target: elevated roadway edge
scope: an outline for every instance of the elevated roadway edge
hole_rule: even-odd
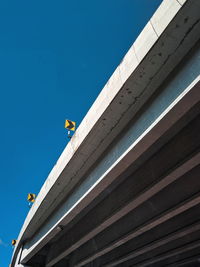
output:
[[[97,259],[101,259],[105,266],[115,266],[124,262],[133,260],[136,256],[148,251],[148,246],[144,243],[142,249],[126,255],[119,251],[120,258],[116,260],[112,253],[124,244],[130,241],[137,236],[136,232],[125,237],[123,232],[118,236],[104,237],[104,233],[109,227],[113,227],[124,220],[125,224],[129,223],[128,215],[144,202],[154,197],[156,188],[158,194],[177,179],[196,168],[199,163],[199,154],[193,151],[198,150],[198,144],[191,144],[186,151],[182,151],[183,158],[178,160],[182,163],[173,170],[168,168],[161,182],[148,190],[150,182],[142,189],[144,193],[136,198],[123,200],[119,198],[119,202],[116,206],[118,210],[114,212],[112,205],[107,204],[111,211],[107,215],[102,203],[110,203],[108,197],[109,193],[115,204],[118,184],[125,188],[125,178],[138,171],[141,166],[155,155],[177,136],[181,137],[181,130],[187,128],[184,139],[189,135],[195,135],[195,131],[189,125],[199,116],[200,43],[200,0],[164,0],[129,50],[109,80],[88,112],[63,152],[47,178],[26,218],[19,235],[17,244],[14,250],[10,266],[88,266],[92,261],[95,266],[100,266]],[[188,192],[188,202],[184,202],[184,197],[172,205],[176,213],[171,212],[172,207],[167,207],[168,215],[159,207],[162,220],[152,219],[152,230],[158,225],[168,220],[183,213],[199,204],[199,196],[190,200]],[[102,214],[97,220],[99,225],[91,225],[91,229],[84,229],[79,234],[70,237],[74,241],[64,242],[71,229],[75,229],[86,215],[91,215],[95,207],[99,207],[99,213],[102,208]],[[175,257],[185,251],[195,250],[199,245],[195,243],[189,247],[158,257],[153,260],[146,259],[145,266],[159,262]],[[102,247],[95,250],[89,249],[91,240],[95,240],[100,234],[102,238]],[[161,237],[154,245],[155,251],[161,242],[168,244],[173,237]],[[177,236],[182,235],[191,230],[185,225],[180,231],[173,226]],[[144,224],[138,231],[147,231]],[[106,238],[110,238],[111,244],[106,243]],[[58,249],[58,241],[63,245]],[[60,263],[63,259],[65,264]]]

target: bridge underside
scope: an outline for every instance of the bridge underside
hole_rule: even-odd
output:
[[[56,236],[26,264],[32,266],[139,266],[200,266],[200,181],[199,177],[200,169],[200,95],[200,83],[197,83],[182,99],[179,103],[166,114],[163,118],[142,140],[140,146],[143,147],[157,135],[156,141],[149,145],[147,149],[113,182],[85,209],[67,226],[60,226],[60,233]],[[163,135],[162,128],[167,128]]]

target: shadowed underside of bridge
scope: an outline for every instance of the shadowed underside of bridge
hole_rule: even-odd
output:
[[[65,150],[46,182],[28,215],[20,234],[10,267],[27,266],[37,267],[110,266],[200,266],[200,117],[200,4],[198,0],[165,0],[145,28],[113,75]]]
[[[197,83],[188,95],[184,97],[174,110],[158,124],[155,132],[162,131],[162,127],[167,127],[171,120],[175,123],[154,143],[130,166],[120,176],[117,180],[107,187],[83,214],[79,214],[77,221],[61,229],[60,233],[43,248],[38,255],[32,258],[27,264],[31,266],[157,266],[199,266],[200,256],[200,183],[199,175],[200,169],[200,83]],[[149,138],[153,139],[154,133],[150,132]]]

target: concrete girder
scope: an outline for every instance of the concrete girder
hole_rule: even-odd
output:
[[[190,200],[184,202],[169,211],[168,211],[161,215],[159,217],[152,220],[145,225],[142,226],[135,231],[125,236],[111,244],[102,250],[87,258],[75,265],[75,267],[79,267],[89,263],[93,261],[95,259],[107,253],[117,247],[122,245],[132,239],[146,232],[172,218],[190,209],[195,206],[200,204],[200,196],[198,193],[198,195]],[[48,267],[53,266],[48,264],[47,264]]]
[[[104,221],[104,222],[91,232],[87,235],[89,236],[84,236],[82,240],[80,240],[76,243],[73,243],[72,247],[70,248],[61,255],[60,254],[61,259],[62,257],[67,255],[73,251],[75,249],[86,242],[91,238],[97,234],[98,234],[99,230],[101,231],[110,225],[109,223],[109,219],[110,220],[111,224],[115,222],[118,219],[122,217],[117,218],[114,214],[113,218],[110,216],[108,221]],[[182,169],[183,170],[186,172],[190,170],[190,167],[189,170],[186,166],[187,164],[188,167],[195,157],[197,157],[198,159],[195,163],[194,165],[191,165],[191,169],[197,165],[199,164],[199,155],[195,155],[193,159],[191,159],[186,163],[185,167],[184,164],[178,167],[178,168],[179,169],[175,170],[166,177],[167,180],[168,178],[173,176],[176,172],[178,170],[178,172]],[[165,184],[165,179],[164,177],[163,180],[159,183],[156,185],[161,188],[159,189],[161,190],[166,186],[170,184]],[[135,204],[134,201],[129,203],[130,204],[129,207],[134,209],[135,208]],[[128,211],[124,214],[123,215],[123,210],[122,208],[122,213],[121,215],[123,216],[128,213],[131,209],[128,209],[126,210],[127,206],[123,209],[125,210]],[[162,181],[165,185],[164,187],[160,186],[162,183]],[[153,192],[156,194],[160,190]],[[184,171],[183,173],[179,173],[180,174],[180,176],[184,174]],[[149,199],[152,195],[150,193],[149,197]],[[102,229],[99,227],[103,226],[103,228]],[[187,101],[188,104],[191,101]],[[143,192],[145,196],[145,194],[147,192]],[[53,251],[56,248],[52,248]],[[148,199],[148,198],[146,199],[144,199],[144,201]],[[59,257],[56,259],[59,260]],[[120,210],[119,213],[117,214],[120,214]],[[173,180],[170,181],[173,182]],[[137,201],[137,199],[134,200]],[[112,219],[114,220],[112,221],[111,221]],[[54,264],[56,261],[54,258],[55,261]],[[187,163],[189,164],[188,166]],[[150,189],[149,192],[151,191]],[[140,202],[139,205],[141,204]],[[186,167],[186,169],[184,168]],[[176,178],[178,178],[177,176]],[[95,231],[96,229],[96,233]],[[183,169],[182,168],[183,166]],[[107,223],[108,222],[108,225]],[[51,255],[51,252],[50,253]],[[172,176],[171,175],[172,174]]]
[[[140,264],[135,265],[135,267],[143,267],[150,266],[152,264],[158,263],[169,258],[176,256],[180,254],[182,254],[192,250],[200,247],[200,242],[199,240],[194,242],[179,248],[176,248],[178,249],[166,253],[153,259],[147,261]]]
[[[135,209],[140,205],[149,199],[167,186],[175,181],[195,167],[200,164],[200,153],[199,153],[193,157],[182,165],[180,166],[165,177],[159,182],[154,185],[134,199],[116,213],[111,216],[105,221],[102,222],[102,224],[98,225],[98,227],[94,229],[76,243],[75,243],[65,251],[56,257],[51,259],[51,258],[47,259],[47,267],[53,266],[55,263],[64,257],[70,254],[71,252],[79,247],[99,233],[127,214]],[[52,253],[53,250],[55,254],[57,248],[53,246],[51,252],[51,248],[49,252],[52,258]],[[110,250],[106,250],[105,253],[106,253]],[[114,247],[109,248],[112,250],[113,248]],[[117,244],[121,245],[121,243]],[[142,234],[142,232],[139,233]]]
[[[129,254],[125,256],[124,257],[105,265],[105,267],[109,267],[116,266],[119,264],[123,263],[138,256],[139,255],[141,255],[154,249],[164,245],[170,242],[185,236],[200,230],[200,224],[199,222],[195,224],[180,230],[169,235],[161,239],[151,243],[137,250],[136,250]]]
[[[84,201],[77,203],[76,208],[76,214],[72,210],[72,215],[68,215],[64,218],[56,225],[52,231],[51,238],[57,233],[57,226],[61,225],[65,225],[69,223],[69,219],[72,220],[74,216],[79,213],[79,207],[82,211],[84,205],[85,207],[98,195],[107,187],[111,184],[116,177],[117,177],[134,161],[141,155],[153,144],[179,120],[194,106],[198,103],[200,98],[199,91],[199,76],[179,97],[173,103],[160,117],[144,134],[137,143],[132,146],[129,150],[127,155],[130,160],[124,159],[120,159],[120,161],[116,162],[116,166],[108,172],[92,190],[84,197]],[[21,258],[23,263],[27,262],[31,256],[31,252],[27,256]],[[37,247],[37,251],[41,248],[36,243]],[[185,120],[184,123],[188,123]],[[44,243],[42,241],[41,245]]]
[[[122,175],[122,179],[118,178],[117,182],[117,186],[114,186],[114,189],[109,188],[105,191],[109,191],[109,195],[96,204],[94,209],[86,213],[87,215],[82,217],[69,231],[62,231],[62,237],[55,239],[49,251],[51,258],[55,258],[64,251],[70,250],[70,247],[76,248],[83,244],[124,216],[131,210],[133,210],[147,201],[153,196],[159,192],[158,191],[151,194],[151,189],[154,185],[159,183],[162,179],[165,180],[165,177],[173,176],[178,168],[180,170],[188,162],[192,162],[192,158],[196,157],[198,153],[197,151],[200,144],[200,138],[198,138],[198,125],[200,120],[198,116],[189,125],[183,129],[155,154],[143,164],[134,172],[134,164],[126,173]],[[177,180],[192,169],[195,168],[195,174],[200,169],[194,167],[200,162],[197,160],[196,164],[192,165],[188,170],[182,173],[178,171],[180,175],[173,181],[165,186],[161,186],[160,190],[163,190],[164,188]],[[138,203],[137,202],[148,190],[150,196]],[[198,182],[189,176],[186,178],[189,179],[198,186]],[[178,155],[170,153],[173,150],[179,152]],[[185,191],[183,195],[187,195],[190,193]],[[183,146],[183,140],[187,145]],[[123,210],[128,211],[124,214]],[[126,208],[128,204],[129,209]],[[193,140],[196,140],[195,144]],[[120,215],[120,210],[122,211]]]
[[[200,256],[199,254],[192,257],[189,257],[183,260],[177,261],[175,262],[177,263],[173,263],[166,266],[170,267],[181,267],[179,266],[186,267],[186,266],[189,267],[187,266],[192,267],[199,267],[200,260]]]

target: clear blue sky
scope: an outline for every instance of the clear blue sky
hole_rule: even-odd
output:
[[[68,141],[64,125],[65,117],[74,120],[79,124],[103,87],[129,48],[158,6],[163,1],[159,0],[62,0],[55,1],[48,0],[9,0],[0,2],[0,86],[1,90],[0,105],[0,113],[1,129],[0,134],[1,150],[0,155],[1,169],[0,204],[1,215],[0,224],[0,267],[8,267],[12,253],[11,240],[17,237],[29,208],[26,200],[28,192],[38,193],[49,173]]]

